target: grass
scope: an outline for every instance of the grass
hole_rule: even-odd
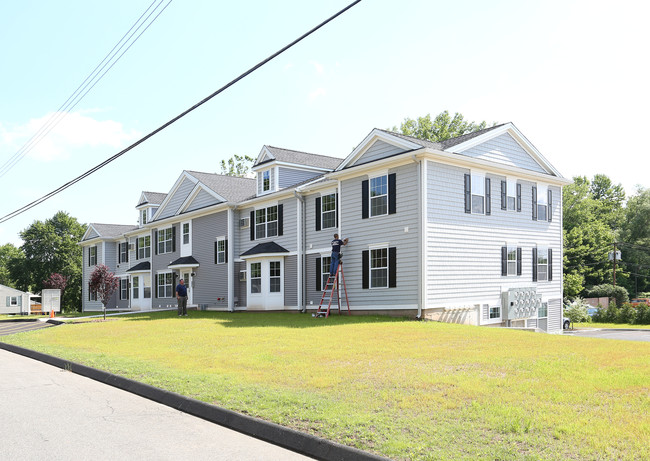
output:
[[[650,343],[611,341],[379,317],[338,317],[317,320],[307,315],[291,314],[190,312],[190,318],[178,318],[172,311],[113,318],[105,322],[75,324],[4,337],[4,341],[89,365],[342,443],[397,459],[650,459]]]

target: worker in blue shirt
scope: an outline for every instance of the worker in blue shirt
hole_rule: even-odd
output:
[[[176,295],[178,303],[178,316],[187,316],[187,288],[184,283],[184,279],[181,278],[179,283],[176,288]]]
[[[331,243],[332,248],[331,257],[330,272],[330,276],[334,276],[336,272],[340,260],[340,256],[341,246],[345,246],[348,242],[348,238],[341,240],[338,234],[334,234],[334,239]]]

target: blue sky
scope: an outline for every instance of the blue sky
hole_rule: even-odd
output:
[[[0,225],[0,243],[20,244],[18,233],[35,221],[49,218],[62,209],[83,222],[136,224],[135,206],[142,190],[167,192],[184,169],[218,173],[220,161],[235,154],[256,156],[265,144],[344,158],[374,128],[391,128],[406,118],[446,111],[462,113],[470,121],[513,122],[564,176],[605,174],[634,194],[636,184],[650,188],[650,162],[642,138],[649,125],[650,90],[647,54],[650,32],[645,23],[650,11],[645,2],[563,1],[473,1],[365,0],[338,19],[230,89],[94,175],[35,208]],[[66,118],[0,181],[1,217],[67,182],[169,120],[349,3],[296,0],[219,2],[192,0],[174,0],[159,18]],[[10,158],[77,87],[150,4],[151,0],[113,0],[109,2],[24,0],[19,2],[0,2],[0,41],[3,45],[0,66],[0,165]]]

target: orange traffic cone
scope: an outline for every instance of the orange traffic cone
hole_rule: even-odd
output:
[[[54,310],[51,310],[50,313],[50,318],[54,318],[55,317],[55,313]]]

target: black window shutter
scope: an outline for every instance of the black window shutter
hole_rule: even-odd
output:
[[[321,270],[322,266],[321,267],[322,262],[322,258],[318,257],[317,259],[316,257],[316,291],[321,291],[322,287],[322,274]]]
[[[517,204],[517,212],[521,212],[521,184],[518,183],[516,186],[517,200],[516,198]]]
[[[256,225],[255,216],[255,212],[254,210],[250,212],[250,239],[251,241],[255,240],[255,231]]]
[[[393,173],[388,175],[388,214],[396,214],[396,175],[397,174]]]
[[[154,240],[153,244],[155,251],[156,256],[158,253],[158,232],[156,229],[154,232]]]
[[[363,250],[362,253],[362,289],[369,289],[369,250]]]
[[[507,182],[505,181],[501,181],[501,209],[503,210],[507,210]]]
[[[548,198],[548,208],[547,213],[549,223],[550,222],[552,222],[552,192],[549,188],[547,192]]]
[[[485,180],[485,214],[490,216],[491,212],[491,179],[486,177]]]
[[[320,232],[321,228],[321,197],[316,197],[315,204],[315,230]]]
[[[283,204],[279,204],[278,207],[278,236],[282,236],[283,234]]]
[[[176,250],[176,226],[172,226],[172,252],[175,252]]]
[[[369,218],[369,180],[363,180],[362,183],[362,219],[366,219]]]
[[[339,228],[338,227],[339,223],[338,224],[339,207],[339,203],[338,198],[339,196],[337,192],[335,195],[335,210],[336,208],[335,217],[335,227]]]
[[[129,245],[128,240],[124,244],[126,248],[125,249],[126,261],[124,262],[129,262]]]
[[[465,213],[471,213],[471,175],[469,174],[465,174],[464,177],[464,199]]]
[[[214,263],[217,264],[218,264],[218,241],[215,241],[214,244]]]
[[[118,264],[122,263],[121,262],[121,259],[122,243],[118,243],[117,250],[117,256]]]
[[[139,242],[140,238],[136,238],[135,245],[135,259],[138,260],[139,258]]]
[[[507,246],[503,246],[501,249],[501,268],[502,276],[507,276],[507,250]]]
[[[536,221],[537,219],[537,190],[536,186],[532,186],[532,219]]]
[[[224,259],[225,263],[228,263],[228,242],[227,238],[224,242]]]
[[[537,277],[538,279],[537,272],[537,248],[533,248],[532,251],[532,257],[533,261],[532,268],[532,280],[533,282],[537,282]]]
[[[90,264],[91,258],[91,247],[88,247],[87,250],[88,258],[87,263],[88,261],[88,266],[92,265]]]
[[[553,279],[552,272],[552,249],[549,248],[548,251],[548,267],[547,271],[548,275],[548,281],[552,281]]]
[[[523,248],[519,247],[517,249],[517,275],[520,276],[522,275],[522,249]]]
[[[397,266],[396,247],[389,247],[388,257],[389,271],[389,288],[393,288],[397,286]]]
[[[127,296],[127,300],[130,299],[131,291],[131,285],[129,280],[127,278],[126,286]]]

